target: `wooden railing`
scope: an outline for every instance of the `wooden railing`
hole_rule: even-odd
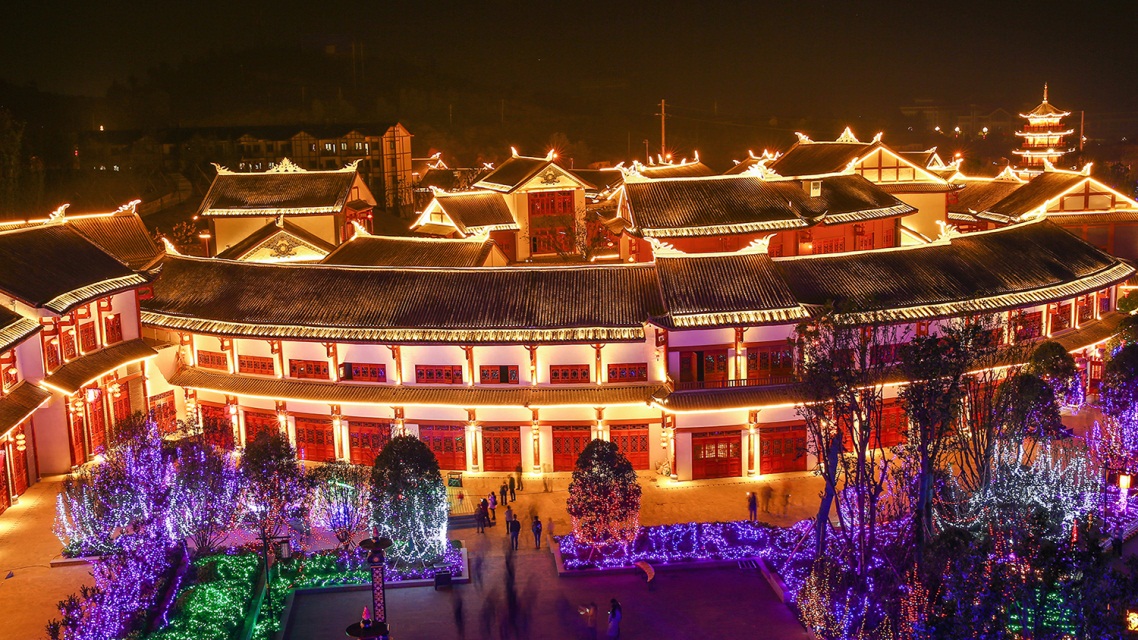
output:
[[[759,378],[715,380],[705,381],[676,381],[674,387],[676,391],[752,387],[774,386],[791,384],[796,380],[790,375],[783,376],[770,376]]]

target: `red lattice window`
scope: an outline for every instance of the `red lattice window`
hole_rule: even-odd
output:
[[[274,359],[270,357],[243,355],[239,355],[237,359],[238,361],[238,371],[241,373],[271,376],[275,375]]]
[[[442,365],[416,365],[415,370],[416,382],[428,384],[463,384],[462,366]]]
[[[94,323],[89,323],[81,324],[79,328],[80,344],[83,351],[88,352],[98,349],[99,345]]]
[[[608,382],[627,382],[648,381],[648,363],[624,363],[622,364],[612,364],[608,365]]]
[[[289,363],[290,377],[301,379],[329,379],[329,365],[327,361],[314,361],[308,360],[290,359]]]
[[[587,383],[591,381],[590,370],[589,365],[550,365],[550,382],[554,384],[566,384]]]
[[[201,350],[197,351],[197,358],[198,366],[211,369],[220,370],[228,370],[228,357],[226,353]]]
[[[519,384],[519,371],[518,366],[505,366],[488,365],[484,366],[480,366],[480,382],[483,384]]]
[[[123,341],[121,318],[120,314],[116,314],[105,317],[104,321],[105,327],[105,341],[107,345],[114,344]]]
[[[64,331],[61,335],[61,342],[64,358],[67,360],[71,360],[77,357],[76,342],[74,334],[69,331]]]
[[[354,363],[346,362],[340,365],[340,376],[342,380],[362,381],[373,382],[386,382],[386,367],[384,364],[368,363]]]

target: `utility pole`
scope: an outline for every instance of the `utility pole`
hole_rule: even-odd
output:
[[[1085,110],[1080,110],[1080,115],[1079,149],[1080,153],[1084,150],[1085,130]]]
[[[666,116],[666,103],[665,99],[661,99],[660,123],[661,131],[661,151],[660,153],[662,157],[667,157],[666,144],[666,128],[665,124]]]

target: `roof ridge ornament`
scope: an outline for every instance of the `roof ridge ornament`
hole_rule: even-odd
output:
[[[1052,162],[1045,158],[1043,159],[1044,171],[1045,173],[1056,172],[1056,168]]]
[[[814,142],[806,134],[795,131],[795,135],[798,139],[798,144],[808,144]]]
[[[292,160],[287,157],[285,157],[273,167],[267,170],[266,173],[300,173],[308,171],[295,164]]]
[[[363,160],[362,158],[358,158],[346,164],[340,171],[347,172],[353,172],[357,171],[360,164]]]
[[[1015,172],[1009,163],[1002,171],[993,178],[993,181],[1024,183],[1026,182]]]
[[[1091,170],[1094,162],[1088,162],[1081,171],[1081,175],[1089,177],[1091,174]]]
[[[360,237],[372,237],[372,234],[357,220],[352,220],[351,224],[354,230],[353,239]]]
[[[676,257],[690,255],[685,252],[677,248],[672,244],[653,237],[646,238],[651,246],[652,252],[654,257]]]
[[[883,131],[878,131],[874,136],[872,140],[872,143],[876,144],[880,144],[882,139],[883,133]],[[933,150],[935,151],[935,146]]]
[[[951,244],[951,240],[962,235],[958,228],[954,225],[949,224],[941,220],[937,220],[936,223],[940,229],[940,233],[934,243],[941,244]]]
[[[841,143],[860,143],[860,142],[853,133],[850,127],[846,126],[842,133],[835,141]]]
[[[767,159],[763,159],[757,161],[745,170],[761,180],[782,180],[784,177],[772,169],[766,166]]]
[[[552,162],[556,156],[555,150],[552,147],[547,153],[544,160],[548,162]]]
[[[165,236],[163,236],[160,238],[163,244],[165,252],[168,255],[179,256],[183,255],[170,240]]]
[[[769,254],[769,245],[771,240],[779,234],[775,233],[772,233],[763,237],[754,239],[748,246],[738,251],[739,254],[750,254],[754,253],[759,254]]]
[[[137,206],[141,203],[141,199],[135,199],[124,204],[114,211],[112,215],[126,214],[127,215],[135,215]]]
[[[512,146],[510,148],[511,156],[512,158],[516,158],[520,157],[520,155],[517,150],[516,147]]]
[[[48,217],[45,224],[57,224],[66,222],[66,210],[70,207],[70,203],[64,203],[52,212]]]
[[[220,164],[215,162],[211,162],[211,163],[218,175],[225,175],[234,174],[235,172]]]

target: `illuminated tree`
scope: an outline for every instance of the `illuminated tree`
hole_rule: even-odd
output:
[[[642,491],[631,463],[611,442],[595,439],[586,446],[577,459],[569,489],[567,509],[572,521],[574,537],[580,544],[596,546],[609,543],[626,544],[633,542],[639,531],[639,516]]]
[[[1100,398],[1103,417],[1092,430],[1090,439],[1097,459],[1105,470],[1138,470],[1138,343],[1127,343],[1120,347],[1106,364],[1100,391]]]
[[[241,519],[250,530],[263,540],[277,536],[284,530],[289,518],[302,514],[308,488],[304,472],[296,458],[295,451],[284,434],[276,430],[258,432],[254,440],[247,445],[241,463],[241,469],[244,481]]]
[[[339,461],[322,465],[311,471],[309,475],[313,491],[313,499],[310,513],[313,523],[331,531],[345,549],[349,547],[355,534],[366,530],[371,517],[371,499],[372,493],[371,468]]]
[[[233,457],[229,454],[191,440],[185,440],[177,447],[171,498],[171,508],[179,537],[192,540],[196,555],[208,555],[221,544],[236,524],[243,487],[243,476]]]
[[[1035,348],[1025,370],[1041,378],[1049,383],[1057,397],[1065,404],[1072,404],[1073,398],[1077,396],[1081,390],[1077,366],[1074,358],[1060,343],[1053,341],[1046,341],[1041,343]]]
[[[374,512],[375,523],[381,534],[391,539],[394,544],[389,550],[389,556],[404,562],[426,564],[434,561],[444,554],[447,542],[448,508],[446,490],[435,454],[418,438],[404,435],[392,438],[384,447],[376,458],[372,471]]]

